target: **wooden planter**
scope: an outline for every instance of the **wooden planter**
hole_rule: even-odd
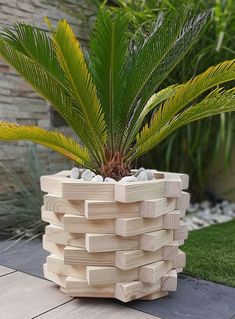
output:
[[[58,284],[62,292],[75,297],[95,297],[116,298],[124,302],[139,298],[151,300],[165,296],[171,291],[175,291],[177,286],[177,273],[183,270],[186,260],[186,255],[179,248],[187,237],[188,232],[187,227],[181,220],[189,203],[189,194],[183,191],[188,188],[188,176],[184,174],[155,172],[155,180],[122,184],[118,183],[102,183],[81,181],[68,178],[68,171],[64,171],[55,175],[41,176],[41,190],[49,194],[44,196],[44,204],[42,208],[42,219],[48,223],[43,238],[43,248],[51,253],[44,267],[44,274],[46,278]]]

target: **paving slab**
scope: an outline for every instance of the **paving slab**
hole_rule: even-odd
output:
[[[180,275],[178,282],[178,287],[177,291],[172,293],[167,297],[153,301],[134,301],[127,304],[124,304],[118,301],[114,301],[115,303],[124,305],[164,319],[229,319],[235,316],[235,288],[225,286],[207,281]],[[0,264],[29,274],[43,278],[42,269],[42,265],[45,261],[48,253],[44,251],[40,240],[35,240],[27,243],[23,242],[13,247],[6,251],[1,253],[4,249],[12,243],[11,241],[0,242]]]

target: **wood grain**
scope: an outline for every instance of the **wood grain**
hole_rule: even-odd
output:
[[[165,180],[163,179],[161,180],[155,180],[139,182],[126,183],[124,184],[119,183],[115,184],[115,200],[119,202],[133,202],[152,199],[161,198],[165,196]]]
[[[44,204],[45,210],[54,211],[52,212],[67,214],[65,213],[79,215],[84,215],[84,201],[68,200],[64,199],[59,196],[52,195],[46,194],[48,195],[44,195]]]
[[[88,252],[84,249],[74,247],[66,246],[64,252],[64,263],[70,265],[82,265],[109,266],[115,266],[115,253],[113,252],[91,253]]]
[[[158,261],[162,259],[162,249],[159,249],[159,250],[152,252],[145,251],[141,250],[120,251],[116,251],[115,258],[115,266],[119,268],[125,270],[136,268],[146,264]]]
[[[121,217],[135,217],[139,216],[139,206],[140,206],[139,202],[129,203],[127,204],[114,201],[85,201],[85,214],[86,218],[91,219],[113,219]]]
[[[66,245],[73,246],[81,248],[85,248],[85,238],[84,234],[80,234],[65,232],[62,227],[52,225],[48,225],[45,229],[46,239],[47,241],[58,244],[66,246]]]
[[[140,237],[140,249],[148,251],[155,251],[168,244],[172,242],[173,240],[173,231],[171,230],[158,230],[158,231],[142,234]]]
[[[110,219],[104,220],[88,220],[86,217],[82,216],[77,216],[69,214],[65,214],[63,220],[64,230],[68,232],[75,233],[114,233],[115,231],[115,224],[114,220]]]
[[[146,284],[139,281],[132,281],[134,282],[124,283],[117,283],[115,287],[115,297],[120,300],[124,302],[126,302],[143,297],[143,296],[160,291],[161,281],[158,282],[154,284]]]
[[[105,252],[123,250],[137,249],[139,245],[139,240],[137,236],[136,237],[132,237],[124,238],[123,237],[111,234],[93,234],[87,233],[85,236],[85,247],[88,252]]]
[[[133,269],[125,271],[117,268],[115,267],[110,267],[90,266],[86,266],[86,279],[89,285],[101,285],[112,284],[120,282],[126,282],[133,281],[138,279],[138,269]]]

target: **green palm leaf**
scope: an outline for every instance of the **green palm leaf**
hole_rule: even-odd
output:
[[[83,143],[86,144],[95,159],[98,160],[96,153],[94,151],[94,139],[87,133],[89,130],[86,119],[80,109],[78,108],[68,83],[65,73],[59,64],[56,56],[52,41],[49,36],[45,32],[31,26],[23,24],[15,25],[15,31],[5,30],[0,34],[0,53],[4,59],[16,69],[32,86],[36,91],[50,102],[66,121],[80,138]]]
[[[0,121],[0,140],[5,141],[11,141],[22,140],[31,141],[35,143],[40,144],[60,153],[72,160],[78,164],[93,168],[94,166],[91,161],[88,150],[84,147],[81,147],[73,138],[67,137],[60,133],[55,131],[48,131],[38,127],[32,126],[19,126],[13,123]]]
[[[128,25],[128,21],[126,16],[122,14],[118,14],[114,20],[111,13],[106,10],[101,10],[97,18],[96,26],[92,35],[90,45],[91,50],[90,55],[90,68],[99,96],[106,121],[111,151],[114,151],[114,138],[115,134],[118,130],[119,120],[121,113],[121,109],[122,105],[124,88],[126,84],[125,81],[125,71],[123,67],[126,60],[128,48],[128,35],[127,31]]]
[[[37,63],[47,72],[59,83],[67,90],[68,90],[65,73],[59,64],[56,57],[54,48],[50,37],[47,32],[43,31],[36,27],[22,23],[17,23],[14,27],[13,31],[8,29],[4,29],[1,33],[1,37],[6,43],[17,51],[21,53]]]
[[[181,113],[176,116],[154,134],[150,137],[148,133],[147,127],[144,127],[141,133],[137,138],[137,144],[135,150],[132,152],[133,158],[138,157],[150,150],[163,140],[170,134],[179,128],[185,125],[198,120],[225,112],[230,112],[235,111],[235,89],[227,90],[223,90],[222,88],[218,88],[213,91],[206,96],[202,101],[196,104],[191,106],[187,109]]]
[[[164,102],[154,115],[151,121],[149,127],[147,124],[144,129],[145,133],[144,141],[148,137],[150,138],[164,126],[178,113],[204,92],[208,90],[213,87],[225,82],[230,81],[235,79],[235,59],[230,61],[226,61],[219,64],[211,67],[201,74],[181,85],[177,89],[174,95]],[[139,137],[139,143],[141,143],[141,137]]]
[[[155,108],[161,103],[168,99],[175,94],[175,93],[180,85],[172,85],[168,87],[164,89],[163,89],[157,93],[154,94],[149,100],[144,107],[141,113],[132,128],[129,128],[129,138],[126,144],[126,149],[131,146],[131,145],[134,141],[138,132],[146,119],[146,116]]]
[[[127,131],[134,126],[146,103],[156,89],[174,67],[183,57],[197,39],[201,31],[208,19],[210,12],[205,12],[185,22],[187,15],[187,11],[183,11],[176,16],[169,15],[162,24],[144,43],[137,51],[133,59],[134,61],[131,70],[129,81],[132,84],[128,86],[127,93],[127,104],[130,105],[126,123]],[[123,144],[130,139],[129,138],[128,132],[124,137]],[[174,24],[172,24],[172,19],[174,19]]]
[[[104,118],[97,95],[96,89],[92,81],[83,53],[77,40],[71,28],[65,20],[60,20],[57,29],[53,34],[53,39],[57,57],[67,77],[71,90],[71,94],[74,96],[78,110],[80,115],[86,123],[87,127],[87,134],[93,142],[95,150],[102,161],[102,153],[103,147],[106,143],[106,131]]]

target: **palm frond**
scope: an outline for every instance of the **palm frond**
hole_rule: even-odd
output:
[[[145,133],[145,138],[153,136],[157,132],[165,125],[178,113],[204,92],[208,90],[213,87],[225,82],[230,81],[235,79],[235,59],[230,61],[225,61],[215,66],[210,67],[206,71],[183,84],[178,87],[174,95],[164,102],[159,108],[154,115],[151,121],[149,127],[147,124],[144,129]],[[139,143],[141,143],[141,138],[139,138]]]
[[[222,88],[218,88],[211,92],[200,102],[191,106],[182,112],[177,115],[162,127],[153,135],[149,136],[148,128],[146,127],[143,128],[140,134],[137,138],[137,143],[135,148],[132,152],[132,158],[136,158],[149,151],[166,138],[166,137],[177,129],[185,125],[198,120],[225,112],[230,112],[235,111],[235,89],[227,90],[223,90]]]
[[[123,66],[126,60],[128,49],[128,20],[126,16],[122,14],[118,14],[114,19],[111,13],[107,10],[103,10],[99,12],[97,19],[96,26],[92,35],[90,45],[90,68],[101,104],[107,126],[107,128],[111,150],[114,150],[114,135],[118,132],[119,120],[120,117],[125,85],[125,72]]]
[[[100,106],[100,102],[97,96],[96,88],[93,83],[83,53],[77,40],[71,28],[65,20],[59,20],[57,29],[53,34],[53,39],[57,58],[61,65],[67,77],[72,94],[76,102],[75,106],[79,111],[80,114],[87,123],[87,134],[93,142],[95,150],[99,155],[102,161],[102,155],[103,145],[106,144],[106,129],[104,117]]]
[[[94,166],[91,161],[90,156],[88,151],[86,147],[81,147],[73,138],[67,137],[60,133],[55,131],[50,131],[34,126],[20,126],[13,123],[0,121],[0,140],[5,141],[10,141],[23,140],[30,141],[35,143],[40,144],[60,153],[70,159],[81,165],[93,168]]]
[[[94,139],[87,133],[89,130],[86,119],[79,109],[76,106],[75,99],[72,94],[65,73],[59,64],[56,56],[52,40],[45,32],[34,27],[22,24],[20,24],[15,26],[14,31],[6,29],[0,33],[0,53],[4,59],[20,73],[31,85],[38,93],[49,101],[61,115],[79,137],[83,143],[87,146],[95,159],[97,160],[97,156],[94,151]]]
[[[15,24],[13,30],[8,29],[4,29],[1,33],[1,37],[6,43],[17,51],[22,53],[25,57],[26,56],[42,67],[59,83],[67,90],[66,84],[66,77],[64,72],[57,60],[52,40],[51,39],[47,32],[36,27],[23,23]]]
[[[128,86],[127,95],[127,102],[130,106],[126,123],[127,131],[134,125],[140,114],[144,106],[156,89],[174,67],[183,57],[188,51],[197,39],[202,29],[210,16],[210,12],[204,12],[193,18],[185,22],[187,15],[187,9],[177,15],[169,16],[167,18],[157,30],[146,40],[141,48],[137,52],[136,57],[134,56],[130,81],[131,85]],[[123,145],[129,138],[128,132],[124,138]],[[172,24],[172,19],[174,19],[174,24]]]
[[[126,149],[130,147],[136,137],[136,136],[140,129],[146,119],[146,116],[155,108],[160,104],[175,94],[180,85],[171,85],[154,94],[149,100],[144,107],[141,113],[135,123],[133,127],[129,129],[129,138],[127,142],[126,143]]]

